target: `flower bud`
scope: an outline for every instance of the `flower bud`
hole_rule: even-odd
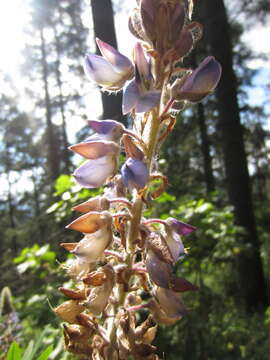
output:
[[[155,14],[155,9],[154,0],[141,0],[140,5],[140,14],[143,28],[146,35],[149,40],[153,43],[155,42],[156,38],[156,32],[154,20]]]

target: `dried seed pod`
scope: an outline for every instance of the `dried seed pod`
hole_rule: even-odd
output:
[[[174,259],[173,257],[166,241],[162,234],[156,232],[152,232],[148,237],[146,243],[148,248],[151,249],[160,260],[168,264],[170,264],[174,263]]]
[[[92,314],[96,316],[100,314],[106,307],[115,281],[115,276],[114,271],[111,265],[105,265],[102,269],[106,277],[106,279],[103,284],[97,287],[92,288],[90,293],[84,303],[84,305]]]
[[[96,271],[89,273],[82,279],[85,284],[93,286],[101,286],[106,280],[106,274],[101,270],[97,270],[99,271]]]
[[[77,321],[76,317],[82,312],[85,310],[85,307],[79,304],[79,302],[75,300],[70,300],[63,303],[54,309],[54,311],[63,321],[71,323],[76,323]]]
[[[83,300],[85,298],[85,294],[84,290],[74,290],[62,287],[60,287],[59,290],[60,291],[66,296],[73,300]]]

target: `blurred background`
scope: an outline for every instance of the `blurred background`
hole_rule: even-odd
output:
[[[186,303],[191,310],[190,314],[172,327],[160,329],[155,343],[161,359],[176,360],[241,359],[268,360],[270,351],[269,263],[270,257],[270,174],[269,161],[270,139],[269,103],[270,73],[270,3],[266,0],[245,1],[196,0],[193,19],[204,25],[204,34],[196,48],[185,60],[185,66],[196,67],[205,56],[214,55],[224,68],[222,78],[217,91],[203,102],[189,107],[177,117],[177,126],[164,145],[158,161],[162,172],[169,177],[170,186],[151,206],[146,215],[163,218],[173,216],[198,227],[197,232],[185,238],[185,247],[190,248],[188,257],[176,268],[177,273],[198,285],[201,289],[184,297]],[[96,52],[94,38],[98,37],[130,56],[133,39],[128,33],[128,14],[137,1],[105,0],[14,0],[0,3],[0,40],[1,46],[0,69],[0,258],[0,359],[44,359],[68,360],[74,357],[63,352],[61,324],[50,309],[63,300],[57,288],[69,282],[62,265],[70,260],[58,243],[78,240],[77,235],[64,228],[74,217],[70,207],[96,194],[101,191],[82,189],[77,186],[70,175],[80,160],[67,150],[68,145],[79,141],[89,134],[86,119],[116,119],[130,124],[121,114],[121,95],[108,97],[86,79],[81,65],[85,52]]]

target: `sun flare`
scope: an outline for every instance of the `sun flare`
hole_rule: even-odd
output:
[[[7,73],[12,73],[18,69],[19,62],[20,56],[20,52],[22,49],[24,41],[23,40],[24,36],[23,32],[23,28],[27,21],[29,16],[28,11],[27,3],[22,0],[14,0],[10,2],[6,1],[0,2],[0,38],[1,48],[0,67],[0,71]]]

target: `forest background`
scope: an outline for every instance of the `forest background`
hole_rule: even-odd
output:
[[[270,345],[269,328],[270,324],[269,281],[270,240],[269,97],[270,76],[269,52],[257,52],[256,42],[247,42],[252,31],[258,43],[263,43],[264,34],[269,34],[269,2],[263,0],[245,1],[201,0],[195,2],[194,18],[204,25],[204,34],[196,50],[184,61],[193,68],[207,55],[214,55],[223,66],[223,75],[216,92],[205,101],[194,105],[178,116],[175,129],[164,145],[159,161],[160,167],[169,180],[170,186],[151,206],[148,215],[164,218],[173,216],[196,226],[197,231],[185,239],[185,246],[190,248],[189,254],[176,271],[199,286],[200,290],[185,297],[192,312],[171,328],[160,328],[156,342],[161,359],[187,359],[191,360],[222,359],[269,359]],[[1,8],[3,45],[9,38],[8,29],[21,27],[7,45],[12,49],[8,58],[2,55],[0,77],[0,170],[0,224],[1,228],[0,239],[0,359],[37,359],[41,353],[45,354],[42,359],[72,360],[72,356],[63,352],[61,325],[50,308],[62,302],[62,295],[57,289],[64,282],[69,285],[61,266],[70,260],[59,246],[61,242],[74,242],[76,236],[64,228],[74,217],[71,211],[72,206],[89,197],[98,194],[98,190],[86,190],[77,186],[70,175],[80,160],[66,149],[70,143],[79,142],[90,131],[86,124],[87,118],[117,119],[128,125],[130,120],[121,116],[121,95],[108,97],[87,81],[82,68],[82,59],[87,50],[95,53],[95,36],[117,47],[128,55],[131,38],[127,37],[128,11],[135,5],[130,2],[103,0],[28,0],[24,2],[17,0],[17,9]]]

